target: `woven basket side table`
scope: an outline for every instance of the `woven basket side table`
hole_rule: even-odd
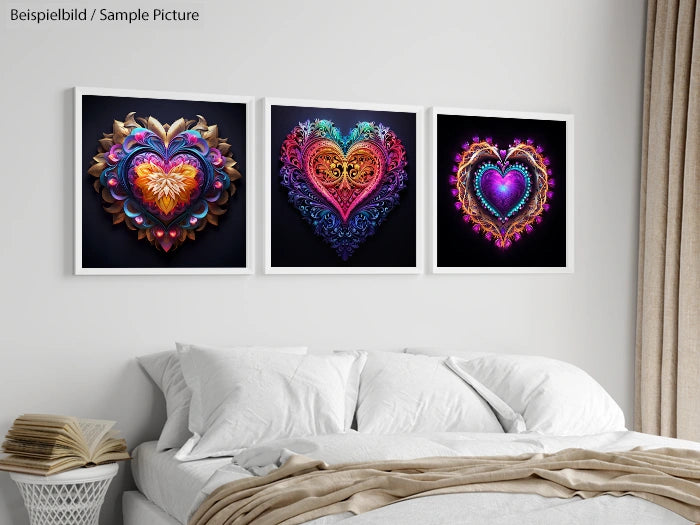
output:
[[[93,467],[76,469],[49,476],[42,476],[14,473],[10,473],[10,477],[18,485],[28,512],[31,525],[98,525],[99,514],[108,488],[118,469],[118,464],[107,464]]]

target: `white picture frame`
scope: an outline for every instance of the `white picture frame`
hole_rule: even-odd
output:
[[[424,268],[424,208],[425,204],[424,191],[425,185],[424,152],[424,106],[353,102],[345,102],[321,100],[265,97],[263,101],[264,109],[264,136],[263,145],[264,171],[263,175],[264,191],[264,274],[421,274]],[[415,115],[415,155],[414,178],[416,195],[415,204],[416,233],[415,246],[415,266],[272,266],[272,210],[271,197],[273,173],[273,165],[271,157],[271,112],[273,106],[290,106],[337,110],[354,110],[411,113]],[[299,220],[303,220],[300,215]]]
[[[249,275],[255,272],[255,190],[256,180],[255,161],[256,157],[255,144],[255,98],[251,96],[238,96],[215,94],[192,93],[87,87],[74,87],[74,275],[183,275],[200,274]],[[87,185],[83,163],[82,136],[83,108],[83,97],[88,95],[203,102],[218,102],[240,104],[245,104],[245,147],[246,163],[244,176],[246,180],[245,187],[245,222],[245,267],[98,267],[83,267],[82,195]],[[96,144],[100,137],[95,137]]]
[[[429,111],[430,133],[431,140],[430,149],[430,233],[431,238],[430,243],[430,266],[432,274],[480,274],[499,273],[503,274],[574,273],[574,267],[574,145],[574,114],[506,111],[433,106]],[[565,209],[566,230],[566,266],[438,266],[438,177],[442,174],[438,173],[438,117],[441,115],[519,119],[560,121],[565,123],[566,137],[565,141],[566,147],[565,173],[566,181]]]

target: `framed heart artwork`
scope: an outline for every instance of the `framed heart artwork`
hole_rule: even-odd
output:
[[[244,274],[253,272],[254,98],[244,97],[87,88],[75,88],[75,274]]]
[[[313,101],[267,98],[265,102],[265,160],[266,238],[265,273],[322,273],[329,274],[368,273],[419,273],[422,269],[422,141],[423,107]]]
[[[431,115],[433,137],[432,146],[432,269],[434,273],[572,273],[574,259],[573,184],[573,115],[456,109],[452,108],[432,108]]]

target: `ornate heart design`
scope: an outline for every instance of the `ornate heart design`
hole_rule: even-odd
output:
[[[406,185],[406,152],[399,138],[386,126],[362,121],[345,136],[328,120],[317,120],[298,124],[288,135],[281,148],[281,184],[287,188],[289,199],[318,235],[333,247],[344,262],[370,236],[374,234],[389,213],[399,202],[399,193]]]
[[[195,231],[201,231],[208,223],[218,225],[218,217],[227,211],[225,206],[236,189],[232,182],[241,178],[225,138],[219,138],[217,125],[209,126],[203,117],[198,116],[198,121],[179,119],[172,124],[161,124],[156,118],[140,119],[139,125],[134,118],[135,113],[130,113],[123,122],[114,120],[112,132],[99,141],[99,153],[94,158],[89,173],[97,178],[93,187],[101,194],[107,212],[112,213],[114,225],[123,221],[129,229],[138,230],[138,239],[145,239],[158,248],[167,252],[179,246],[187,239],[195,240]]]
[[[499,218],[508,218],[518,209],[529,195],[530,180],[527,168],[521,165],[501,167],[490,162],[486,162],[476,171],[475,184],[477,194],[485,207]]]
[[[453,185],[452,194],[456,197],[455,208],[463,213],[464,222],[471,223],[473,232],[483,232],[487,240],[493,240],[497,247],[505,249],[521,238],[523,233],[533,232],[533,224],[541,222],[543,212],[549,209],[548,199],[553,197],[554,182],[549,159],[543,155],[544,148],[530,139],[523,142],[516,138],[506,149],[499,149],[490,137],[483,140],[473,136],[472,142],[465,143],[461,152],[455,156],[455,164],[450,181]]]

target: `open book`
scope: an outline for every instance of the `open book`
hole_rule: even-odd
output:
[[[49,475],[75,468],[130,459],[125,440],[118,437],[117,431],[113,430],[114,421],[86,419],[64,416],[37,414],[26,414],[17,418],[6,436],[2,449],[8,455],[0,458],[0,470],[42,475]]]

